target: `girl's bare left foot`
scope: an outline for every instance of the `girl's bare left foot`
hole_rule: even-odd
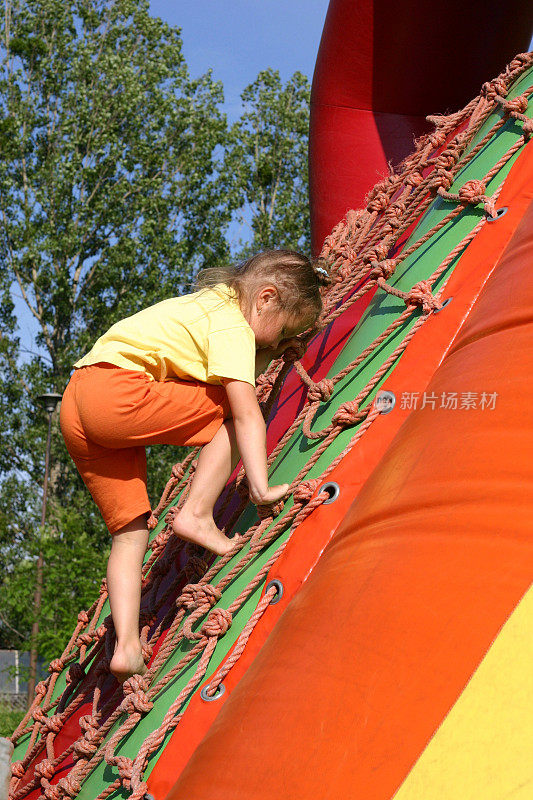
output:
[[[121,684],[133,675],[138,674],[143,675],[146,671],[146,666],[142,655],[142,651],[140,645],[135,644],[117,645],[113,656],[110,663],[110,671],[117,679]]]
[[[236,536],[230,539],[223,534],[216,526],[212,518],[200,515],[196,515],[185,505],[174,518],[172,526],[174,533],[184,540],[193,542],[219,555],[224,555],[234,547],[239,537]]]

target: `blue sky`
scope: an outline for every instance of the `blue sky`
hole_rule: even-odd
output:
[[[214,77],[223,83],[226,97],[225,110],[231,123],[241,111],[240,96],[243,89],[254,81],[259,71],[271,67],[278,70],[286,81],[297,69],[312,78],[317,53],[329,0],[176,0],[150,0],[150,11],[172,25],[181,27],[184,53],[192,76],[196,77],[212,68]]]

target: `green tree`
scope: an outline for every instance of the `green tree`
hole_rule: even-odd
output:
[[[244,110],[239,120],[231,128],[226,152],[225,169],[234,204],[237,209],[236,216],[243,226],[249,226],[250,233],[241,244],[241,255],[269,248],[283,247],[310,251],[307,160],[310,89],[308,78],[298,71],[284,85],[277,70],[269,69],[259,73],[255,82],[247,87],[242,94]]]
[[[4,431],[0,448],[0,555],[4,569],[0,623],[2,640],[14,644],[15,629],[27,638],[31,614],[32,570],[39,547],[46,554],[43,617],[47,624],[39,645],[45,653],[52,634],[63,640],[73,621],[64,616],[92,599],[98,575],[104,572],[108,535],[65,450],[55,419],[48,524],[43,540],[38,529],[46,430],[45,413],[37,411],[31,398],[45,390],[63,391],[72,365],[113,322],[178,291],[187,285],[196,269],[228,258],[224,231],[229,215],[218,174],[217,154],[226,137],[222,87],[207,74],[192,81],[182,54],[180,31],[149,15],[148,0],[6,0],[0,99],[0,251],[2,258],[0,329],[0,421]],[[37,326],[36,353],[23,354],[17,333],[13,297],[18,293]]]

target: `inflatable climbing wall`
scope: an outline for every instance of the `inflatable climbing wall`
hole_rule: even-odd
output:
[[[219,501],[218,523],[244,536],[229,554],[217,559],[172,537],[169,522],[186,493],[197,453],[176,467],[150,522],[153,534],[145,562],[141,620],[147,673],[118,686],[107,670],[114,643],[105,583],[92,608],[82,612],[65,652],[50,664],[50,677],[37,686],[34,704],[14,735],[12,799],[115,798],[246,800],[330,798],[480,800],[530,797],[533,595],[529,589],[533,573],[533,424],[529,413],[533,362],[533,169],[532,132],[533,55],[521,54],[461,111],[432,118],[432,130],[417,141],[415,150],[371,191],[363,208],[350,210],[327,238],[320,252],[331,274],[320,330],[304,338],[305,352],[273,363],[257,387],[267,420],[271,480],[292,487],[285,503],[259,509],[246,503],[238,471]]]

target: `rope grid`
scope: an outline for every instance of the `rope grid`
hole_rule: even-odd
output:
[[[257,508],[259,520],[246,531],[230,551],[209,565],[207,553],[170,535],[172,518],[187,497],[199,450],[193,450],[181,464],[176,464],[159,503],[148,521],[152,530],[165,511],[164,526],[150,542],[151,554],[144,565],[140,624],[144,661],[150,666],[143,676],[135,675],[105,698],[103,690],[115,644],[111,617],[98,624],[107,596],[106,580],[102,581],[98,598],[87,611],[81,611],[73,634],[60,658],[51,661],[49,678],[38,683],[32,705],[11,738],[15,743],[29,734],[26,756],[12,765],[11,799],[20,800],[36,789],[41,789],[40,800],[75,798],[90,772],[104,760],[118,775],[94,800],[104,800],[118,789],[126,789],[133,800],[140,800],[149,790],[143,777],[149,758],[181,721],[186,703],[205,677],[218,640],[226,633],[239,609],[262,583],[287,546],[294,530],[328,497],[321,484],[380,415],[375,403],[368,402],[369,396],[433,312],[443,307],[440,300],[448,279],[434,295],[432,287],[487,222],[496,216],[495,205],[501,186],[489,197],[486,185],[533,134],[533,121],[525,115],[533,87],[507,101],[510,85],[533,64],[533,53],[517,55],[499,77],[483,85],[480,95],[456,114],[427,117],[436,129],[416,142],[415,152],[370,191],[365,209],[351,210],[326,239],[321,253],[333,281],[323,292],[323,312],[318,326],[300,337],[300,348],[288,351],[257,380],[257,396],[267,421],[287,373],[293,366],[308,393],[302,408],[267,458],[270,467],[301,425],[304,437],[318,443],[311,457],[289,485],[290,508],[283,502]],[[366,294],[378,288],[404,301],[406,308],[371,344],[335,376],[315,382],[299,361],[311,340]],[[470,206],[482,206],[483,212],[475,227],[454,247],[430,277],[404,292],[387,283],[400,264]],[[310,428],[321,405],[332,398],[336,385],[373,354],[382,343],[414,318],[411,328],[355,398],[338,406],[328,426],[316,432]],[[152,707],[159,693],[189,665],[195,666],[193,675],[169,707],[160,725],[147,736],[134,759],[116,753],[120,744]],[[516,141],[481,180],[469,180],[455,193],[448,192],[458,175],[509,119],[520,127]],[[205,691],[211,697],[241,655],[252,632],[277,593],[274,586],[265,593]],[[226,586],[284,532],[287,536],[227,609],[217,607]],[[249,502],[243,469],[224,491],[217,519],[235,504],[224,529],[231,531]],[[432,203],[438,197],[454,206],[436,225],[403,250],[402,241]],[[306,476],[340,432],[358,425],[347,445],[317,479]],[[60,753],[55,741],[65,721],[90,700],[91,712],[80,717],[81,736]],[[177,578],[187,582],[175,598],[175,582],[163,587],[164,578],[183,555],[189,556]],[[471,151],[467,148],[494,110],[501,116]],[[190,648],[167,673],[164,666],[180,642],[190,642]],[[68,775],[51,784],[56,771],[70,756],[75,762]],[[58,677],[67,667],[66,688],[59,697],[52,699]],[[30,781],[21,784],[32,761],[44,754]],[[212,581],[238,555],[238,560],[215,586]],[[164,634],[164,639],[154,657],[154,648]]]

